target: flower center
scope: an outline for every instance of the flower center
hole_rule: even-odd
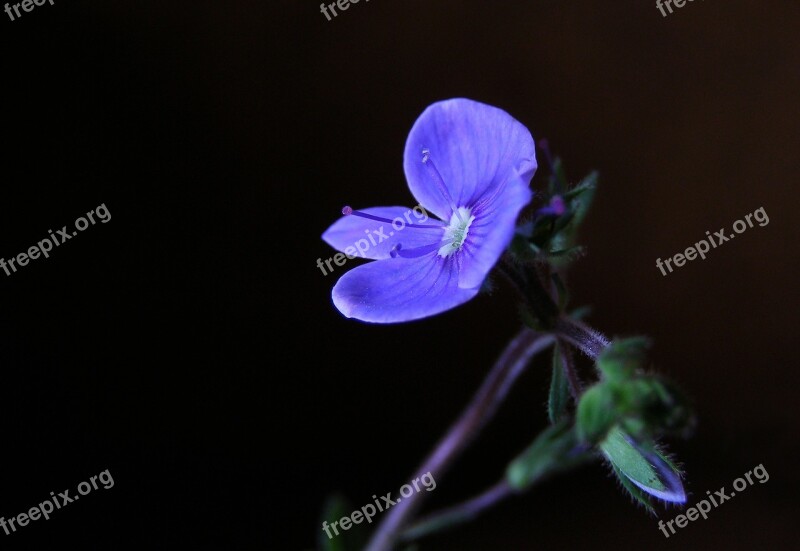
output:
[[[443,240],[445,244],[441,246],[438,252],[439,256],[446,258],[452,255],[456,252],[461,249],[468,235],[471,224],[475,218],[471,213],[470,209],[465,207],[459,207],[452,214],[449,224],[445,229]]]

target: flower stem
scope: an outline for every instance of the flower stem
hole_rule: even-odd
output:
[[[451,526],[471,521],[485,510],[514,494],[515,492],[504,479],[481,494],[461,503],[424,518],[403,532],[399,539],[403,541],[412,541]]]
[[[553,344],[556,340],[554,336],[541,334],[526,327],[521,330],[508,345],[493,367],[468,406],[416,472],[413,478],[417,478],[429,472],[438,479],[442,478],[452,462],[474,439],[482,428],[494,414],[498,406],[505,398],[514,382],[523,371],[532,357]],[[376,530],[365,550],[370,551],[389,551],[407,523],[421,504],[425,494],[416,494],[413,499],[406,499],[392,507]]]

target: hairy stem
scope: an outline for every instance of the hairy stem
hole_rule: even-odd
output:
[[[432,452],[415,473],[415,479],[429,472],[439,480],[445,473],[452,462],[474,439],[482,428],[494,414],[498,406],[505,398],[514,382],[523,371],[533,356],[555,343],[555,336],[538,333],[529,328],[523,328],[508,345],[491,370],[473,399]],[[406,499],[392,507],[376,530],[365,551],[387,551],[391,549],[405,525],[422,503],[424,494],[416,494],[413,499]]]
[[[578,321],[563,317],[561,317],[556,322],[554,331],[559,337],[574,345],[592,359],[596,359],[603,349],[607,347],[610,342],[605,336],[582,323]]]

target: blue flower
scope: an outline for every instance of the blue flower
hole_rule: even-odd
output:
[[[453,308],[473,298],[478,292],[484,280],[512,239],[518,214],[531,200],[530,181],[537,167],[534,142],[529,131],[507,113],[494,107],[466,99],[453,99],[429,105],[412,128],[405,146],[404,167],[409,189],[420,205],[412,209],[401,207],[377,207],[356,211],[345,206],[344,215],[321,236],[327,243],[351,257],[360,256],[378,261],[356,267],[341,277],[332,290],[333,303],[345,316],[372,323],[396,323],[428,317]],[[439,219],[429,218],[428,212]]]

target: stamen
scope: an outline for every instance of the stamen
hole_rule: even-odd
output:
[[[455,203],[449,193],[441,175],[437,169],[432,159],[428,148],[422,148],[422,161],[440,192],[444,199],[447,201],[453,212],[457,213],[459,219],[463,224],[463,220],[458,212]]]
[[[352,215],[376,221],[383,222],[390,224],[394,224],[394,221],[389,219],[354,210],[349,205],[342,208],[342,214],[346,216]],[[417,224],[407,223],[407,221],[401,218],[405,227],[424,229],[432,228],[437,229],[443,229],[443,226],[439,225]]]
[[[475,219],[475,216],[471,215],[470,209],[462,207],[455,213],[451,217],[450,223],[445,231],[444,239],[439,250],[439,255],[446,258],[459,251],[466,240],[472,223]],[[460,222],[457,218],[468,219],[465,223]],[[463,217],[459,216],[463,213]]]
[[[452,239],[411,249],[403,250],[401,242],[394,246],[390,252],[390,257],[395,258],[398,256],[405,258],[417,258],[423,256],[441,248],[442,247],[451,244],[455,240]]]

